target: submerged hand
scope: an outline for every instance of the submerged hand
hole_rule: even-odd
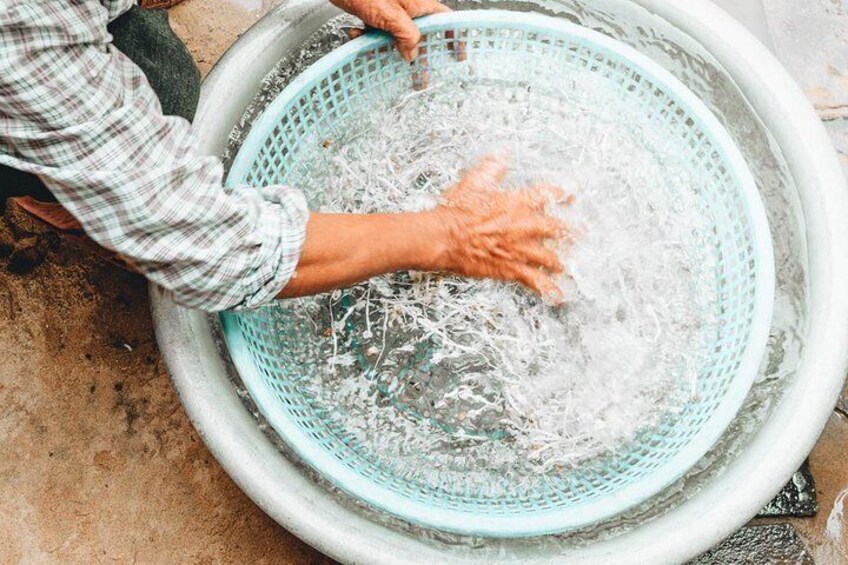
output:
[[[345,11],[361,19],[367,26],[383,30],[391,34],[395,37],[400,52],[404,59],[411,62],[418,56],[418,44],[422,36],[411,18],[443,12],[450,11],[448,7],[435,0],[330,0],[333,4]],[[353,30],[350,36],[354,37],[361,34],[363,30]]]
[[[436,270],[443,270],[466,276],[520,282],[552,302],[561,303],[563,299],[562,292],[551,276],[564,271],[563,266],[554,251],[545,245],[547,241],[570,237],[567,225],[547,213],[547,205],[555,201],[568,201],[560,188],[547,185],[537,186],[518,192],[505,192],[498,187],[508,172],[504,160],[494,157],[486,157],[466,173],[456,185],[446,192],[444,203],[433,211],[437,221],[446,226],[441,250],[436,259]]]
[[[377,275],[403,270],[451,272],[463,276],[520,282],[554,303],[561,303],[564,297],[551,276],[564,270],[557,256],[545,243],[570,237],[567,225],[547,214],[547,204],[564,198],[562,189],[545,185],[518,192],[505,192],[499,186],[508,171],[502,159],[487,157],[469,170],[456,185],[445,193],[443,202],[434,209],[418,212],[383,214],[343,214],[311,213],[295,276],[279,294],[280,299],[308,295],[351,285]]]

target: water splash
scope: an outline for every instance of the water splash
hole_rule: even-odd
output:
[[[495,557],[507,547],[521,547],[532,543],[534,551],[547,552],[625,532],[677,505],[697,491],[700,485],[711,480],[746,444],[779,401],[786,381],[792,379],[802,354],[807,326],[807,290],[804,221],[795,185],[778,147],[734,82],[709,53],[685,34],[638,7],[602,0],[589,3],[579,0],[477,2],[463,0],[449,3],[455,8],[488,6],[522,10],[532,9],[571,20],[626,42],[666,67],[704,100],[738,143],[754,175],[765,202],[774,240],[777,283],[774,318],[767,357],[764,361],[759,378],[739,415],[717,446],[688,474],[655,498],[604,525],[565,535],[507,543],[424,531],[362,506],[342,493],[338,492],[306,467],[305,472],[334,492],[341,503],[349,505],[379,521],[441,543],[471,545],[480,554]],[[253,121],[291,78],[322,55],[345,41],[343,28],[351,22],[338,19],[332,21],[313,36],[301,38],[304,43],[270,73],[239,125],[233,130],[227,152],[231,159]],[[294,458],[279,439],[274,436],[278,446]]]

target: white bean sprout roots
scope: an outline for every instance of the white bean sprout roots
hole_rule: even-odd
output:
[[[513,167],[505,189],[517,189],[534,182],[556,183],[575,195],[574,204],[553,211],[577,228],[576,244],[558,250],[570,274],[561,280],[568,302],[555,309],[516,285],[430,273],[402,273],[380,277],[346,290],[287,302],[279,309],[279,322],[311,393],[364,449],[379,454],[399,472],[431,477],[450,474],[511,476],[514,483],[524,476],[560,470],[619,447],[676,410],[690,398],[714,321],[708,314],[716,300],[714,262],[708,243],[709,220],[678,148],[682,142],[657,133],[640,116],[640,108],[608,93],[602,78],[575,71],[543,89],[494,81],[471,83],[433,75],[428,89],[374,104],[341,121],[335,134],[317,133],[290,183],[303,187],[320,211],[367,213],[427,209],[480,155],[507,152]]]

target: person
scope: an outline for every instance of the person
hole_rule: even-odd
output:
[[[563,196],[558,187],[541,186],[505,193],[499,186],[508,170],[502,158],[487,157],[469,169],[435,209],[412,213],[380,214],[330,214],[309,212],[304,196],[296,187],[278,186],[224,188],[222,161],[197,153],[189,121],[196,107],[199,75],[186,49],[169,30],[164,12],[141,11],[131,0],[1,0],[0,7],[0,182],[3,192],[55,197],[92,240],[126,258],[135,268],[185,306],[211,311],[257,307],[274,299],[314,294],[398,270],[444,271],[469,276],[519,282],[557,303],[563,297],[552,277],[564,268],[546,242],[564,235],[566,227],[546,212],[549,199]],[[332,0],[337,6],[395,37],[400,54],[410,62],[417,56],[420,34],[412,18],[449,9],[435,0]]]

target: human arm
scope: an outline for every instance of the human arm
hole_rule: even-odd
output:
[[[448,190],[439,206],[425,212],[390,214],[312,214],[307,225],[307,234],[295,275],[281,293],[280,298],[307,295],[346,286],[380,274],[402,270],[445,271],[467,276],[518,282],[534,290],[552,302],[562,302],[563,295],[551,277],[564,269],[557,256],[545,243],[568,235],[567,226],[545,213],[549,204],[564,197],[557,187],[541,186],[518,192],[505,192],[498,188],[507,171],[504,160],[487,156],[470,169],[455,186]]]
[[[80,221],[85,231],[95,242],[129,259],[138,271],[170,293],[181,304],[207,310],[254,307],[273,299],[290,278],[298,259],[308,217],[307,203],[298,189],[282,186],[223,188],[223,166],[218,158],[200,156],[188,121],[163,115],[157,98],[142,72],[110,43],[106,27],[113,14],[98,0],[74,2],[33,2],[13,0],[0,9],[4,20],[0,30],[0,163],[38,175],[65,208]]]
[[[552,193],[561,194],[560,190],[545,187],[518,194],[501,192],[497,186],[506,173],[506,166],[499,159],[487,158],[477,165],[449,192],[443,205],[430,212],[405,214],[343,215],[311,214],[307,229],[307,235],[295,276],[281,293],[281,297],[306,295],[347,285],[383,273],[407,269],[453,272],[474,277],[486,277],[519,282],[556,302],[562,299],[561,292],[549,276],[562,271],[562,266],[554,253],[545,247],[542,240],[562,235],[564,227],[545,215],[539,203]],[[384,30],[392,34],[403,57],[409,61],[416,58],[421,34],[412,19],[420,16],[448,11],[446,6],[435,0],[331,0],[333,4],[363,20],[367,26]],[[359,35],[363,30],[354,30],[353,36]]]
[[[13,2],[4,14],[10,25],[0,28],[0,163],[39,175],[64,206],[81,222],[87,234],[101,245],[128,258],[142,274],[168,291],[182,305],[208,310],[256,307],[278,296],[295,296],[341,286],[381,273],[410,268],[519,281],[543,292],[551,292],[551,283],[540,266],[556,271],[550,253],[538,247],[545,230],[521,231],[531,218],[548,224],[528,194],[502,193],[497,187],[506,167],[490,159],[471,171],[435,210],[409,215],[326,216],[309,213],[302,193],[291,187],[223,189],[223,169],[219,159],[199,156],[187,121],[162,115],[157,99],[139,69],[108,43],[105,27],[109,15],[98,2],[62,3]]]

